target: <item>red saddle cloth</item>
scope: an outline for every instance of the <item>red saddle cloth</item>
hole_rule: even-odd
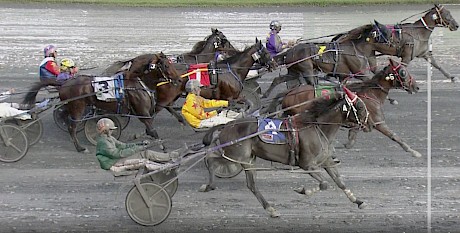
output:
[[[189,79],[195,79],[199,81],[200,81],[201,85],[206,86],[210,86],[210,80],[208,72],[208,63],[201,63],[197,64],[191,64],[188,70],[189,75]]]

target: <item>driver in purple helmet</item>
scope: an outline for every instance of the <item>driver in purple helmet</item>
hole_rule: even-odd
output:
[[[267,36],[266,41],[266,47],[272,57],[273,57],[284,50],[284,49],[292,47],[294,44],[293,40],[288,42],[288,43],[283,42],[278,34],[281,30],[282,25],[279,21],[275,20],[271,22],[269,26],[271,30]]]
[[[58,64],[56,62],[57,51],[55,46],[53,45],[47,45],[44,49],[44,58],[40,64],[39,67],[40,81],[44,84],[55,86],[59,86],[62,84],[56,80],[57,77],[60,73],[60,68]]]

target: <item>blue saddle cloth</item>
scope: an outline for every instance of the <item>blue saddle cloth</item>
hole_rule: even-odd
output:
[[[258,135],[261,140],[266,143],[273,144],[286,144],[287,142],[286,138],[284,133],[277,131],[280,129],[283,122],[282,120],[265,118],[263,119],[258,119],[258,132],[260,132],[269,129],[273,129],[273,131],[268,131],[264,133]]]

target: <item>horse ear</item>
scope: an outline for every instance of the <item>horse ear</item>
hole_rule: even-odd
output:
[[[388,38],[389,36],[390,34],[391,36],[391,33],[389,29],[384,25],[380,23],[376,20],[374,18],[374,22],[375,24],[384,35],[386,37],[384,38],[390,39]]]
[[[258,43],[259,43],[259,41],[257,37],[256,36],[255,42]]]
[[[218,32],[217,28],[211,28],[212,33],[217,33]]]

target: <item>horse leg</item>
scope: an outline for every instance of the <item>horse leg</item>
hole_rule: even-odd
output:
[[[185,121],[181,114],[180,114],[169,105],[170,106],[166,106],[165,109],[178,120],[181,125],[183,126],[187,125],[185,123]]]
[[[155,114],[150,118],[140,118],[140,120],[146,127],[146,134],[152,137],[158,141],[160,148],[161,149],[165,152],[166,148],[164,145],[157,132],[153,127],[153,120],[155,116]]]
[[[356,198],[349,188],[348,190],[345,185],[341,179],[337,169],[336,167],[326,167],[325,169],[327,172],[337,185],[345,194],[351,202],[357,204],[359,209],[361,209],[365,208],[367,204],[360,200]],[[333,164],[333,162],[331,158],[330,160],[330,164]]]
[[[81,145],[77,137],[77,124],[81,122],[79,121],[82,119],[75,119],[73,118],[69,120],[68,125],[68,130],[75,147],[78,152],[82,152],[87,153],[90,151],[85,147],[81,146]]]
[[[392,140],[396,142],[407,152],[411,153],[413,157],[419,158],[421,157],[421,153],[417,152],[419,151],[414,150],[398,136],[393,132],[389,128],[386,124],[387,123],[383,122],[375,126],[375,128],[383,134],[390,138]]]
[[[358,134],[358,130],[354,129],[350,129],[348,133],[348,142],[344,144],[345,148],[350,149],[353,147],[356,141],[357,136]]]
[[[265,210],[269,213],[270,217],[271,217],[275,218],[280,216],[279,215],[276,210],[275,208],[274,208],[267,202],[258,189],[255,184],[255,175],[256,171],[253,168],[255,167],[250,165],[242,164],[242,165],[245,170],[247,186],[251,192],[255,195],[258,200],[262,205]]]
[[[451,79],[452,82],[459,82],[460,80],[458,77],[453,76],[446,70],[440,66],[434,58],[431,52],[430,52],[422,58],[426,59],[425,60],[430,62],[433,67],[434,67],[440,71],[445,77]]]
[[[214,161],[220,158],[213,157],[212,154],[211,155],[206,157],[208,173],[208,183],[201,186],[199,190],[201,192],[208,192],[214,190],[215,190],[216,187],[214,183],[215,176],[214,171]]]
[[[309,173],[309,175],[319,182],[319,186],[315,188],[309,189],[308,190],[303,187],[294,190],[294,191],[300,194],[304,194],[305,195],[308,197],[310,197],[314,194],[319,191],[327,190],[328,186],[328,182],[324,180],[324,177],[318,172],[314,170],[311,170],[313,171]]]
[[[273,81],[270,86],[267,90],[263,95],[262,98],[267,98],[271,93],[275,87],[281,83],[285,82],[291,79],[293,79],[293,76],[289,75],[281,75],[283,76],[279,76],[273,79]]]

